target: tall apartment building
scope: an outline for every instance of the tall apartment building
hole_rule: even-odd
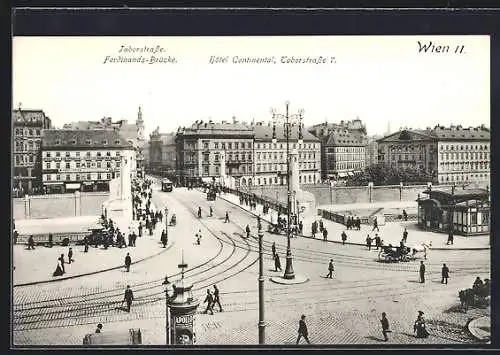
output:
[[[41,160],[40,155],[42,134],[43,130],[51,128],[51,120],[45,114],[43,110],[28,110],[20,108],[12,111],[13,133],[13,188],[30,194],[32,191],[41,189]]]
[[[235,179],[235,186],[253,184],[253,148],[254,132],[251,127],[237,122],[233,116],[233,123],[224,121],[220,123],[197,121],[190,127],[179,128],[176,136],[177,168],[180,174],[180,183],[184,185],[189,178],[198,177],[207,181],[221,176],[221,154],[225,156],[225,174]]]
[[[45,130],[43,134],[42,155],[42,177],[43,185],[47,193],[63,193],[69,191],[109,191],[109,180],[120,177],[120,166],[125,162],[130,165],[132,177],[136,175],[136,153],[134,147],[121,136],[116,130],[110,129],[76,130],[62,129],[64,130]]]
[[[104,117],[98,121],[80,121],[68,123],[63,125],[63,129],[76,130],[115,129],[124,139],[132,144],[136,152],[137,171],[140,176],[144,173],[146,162],[149,157],[149,145],[145,137],[145,127],[141,108],[139,106],[135,123],[129,123],[128,120],[119,120],[114,123],[111,117]]]
[[[177,173],[176,166],[176,133],[160,133],[158,128],[150,134],[149,148],[150,155],[149,162],[149,170],[153,173],[168,176],[172,178],[176,177]]]
[[[287,152],[285,131],[283,125],[276,125],[276,143],[272,143],[273,131],[272,123],[259,122],[252,127],[255,133],[254,149],[254,160],[255,164],[254,173],[254,185],[282,185],[286,184],[287,174]],[[297,149],[299,154],[299,183],[304,184],[311,184],[320,182],[320,164],[321,160],[320,151],[320,140],[303,129],[303,143],[299,145],[298,140],[299,133],[297,126],[291,128],[289,140],[289,150]]]
[[[424,130],[402,130],[378,140],[379,161],[383,161],[392,166],[405,167],[417,167],[423,169],[432,174],[432,181],[442,183],[458,183],[475,184],[481,186],[489,186],[490,172],[490,130],[484,126],[464,128],[460,126],[443,127],[438,125],[434,129],[428,128]]]

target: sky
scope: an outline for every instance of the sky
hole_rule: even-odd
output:
[[[139,105],[142,109],[147,135],[159,126],[160,132],[172,132],[197,120],[230,121],[234,115],[239,122],[271,121],[271,107],[285,114],[285,102],[289,101],[291,115],[303,108],[305,125],[359,118],[366,124],[369,135],[387,133],[389,123],[392,133],[402,127],[423,129],[437,125],[490,126],[490,40],[488,36],[328,36],[270,37],[14,37],[13,42],[13,109],[21,103],[23,109],[42,109],[56,127],[75,121],[98,120],[104,116],[135,121]],[[268,57],[271,63],[234,63],[235,59]],[[431,43],[444,49],[425,52],[422,46]],[[308,57],[321,63],[285,62],[291,59],[307,60]],[[211,56],[223,58],[226,62],[210,63]],[[139,52],[146,47],[157,52]],[[122,60],[140,60],[136,62],[119,62]]]

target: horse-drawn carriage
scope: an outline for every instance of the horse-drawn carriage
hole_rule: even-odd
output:
[[[406,262],[422,257],[427,260],[428,249],[433,245],[430,243],[421,243],[423,244],[411,247],[403,246],[395,247],[391,245],[386,246],[382,246],[378,256],[380,261],[389,262],[397,262],[401,261]]]

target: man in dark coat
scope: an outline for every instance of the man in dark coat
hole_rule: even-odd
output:
[[[406,226],[403,232],[403,238],[402,238],[404,243],[408,242],[407,241],[408,233]]]
[[[344,245],[347,239],[347,235],[345,231],[343,231],[341,235],[342,243]]]
[[[200,206],[198,209],[198,218],[201,218],[202,216],[202,211]]]
[[[51,249],[53,246],[53,236],[50,232],[48,238],[48,245]]]
[[[446,284],[448,283],[449,273],[449,269],[446,264],[443,264],[442,271],[442,278],[441,283],[445,283]]]
[[[87,253],[89,249],[89,241],[87,235],[84,239],[84,253]]]
[[[128,252],[125,258],[125,262],[124,260],[126,271],[129,272],[131,264],[131,258],[129,254]]]
[[[213,306],[214,300],[212,295],[209,289],[207,289],[207,295],[204,301],[204,303],[207,303],[207,307],[204,312],[205,313],[207,313],[209,310],[213,316],[214,313],[213,310]]]
[[[312,224],[311,229],[312,227],[312,236],[314,239],[318,230],[318,225],[317,221],[314,221]]]
[[[280,259],[278,253],[276,253],[274,258],[275,264],[275,271],[278,271],[278,268],[281,272],[282,271],[281,266]]]
[[[384,341],[388,341],[388,338],[387,333],[388,333],[392,332],[389,329],[389,322],[386,316],[386,314],[384,311],[382,314],[381,324],[382,328],[382,333],[384,337]]]
[[[323,240],[326,241],[327,241],[328,232],[326,228],[324,228],[323,231]]]
[[[328,271],[329,271],[326,277],[327,278],[332,278],[333,272],[334,270],[333,259],[330,259],[329,265],[328,267]]]
[[[371,249],[372,240],[368,234],[367,233],[366,242],[366,246],[367,246],[370,251]]]
[[[453,245],[454,235],[453,236],[453,231],[450,229],[448,236],[447,244],[448,246],[451,242],[451,245]]]
[[[302,315],[300,320],[299,321],[298,337],[297,338],[296,344],[299,344],[300,338],[303,337],[309,345],[310,343],[310,342],[308,338],[308,333],[307,326],[305,322],[305,315]]]
[[[96,334],[101,333],[101,331],[103,326],[100,322],[97,326],[97,327],[95,331]]]
[[[134,247],[136,246],[137,234],[136,236],[135,231],[133,231],[132,234],[132,246]]]
[[[375,216],[373,222],[373,227],[372,231],[374,231],[376,228],[378,233],[379,231],[377,216]]]
[[[225,218],[225,223],[229,223],[230,219],[229,221],[229,215],[228,211],[226,211]]]
[[[223,311],[220,301],[219,290],[215,284],[214,287],[214,299],[213,304],[215,307],[216,303],[219,307],[220,309],[220,312],[224,312]]]
[[[161,243],[163,244],[163,248],[166,248],[167,242],[167,237],[166,232],[167,231],[163,230],[161,236]]]
[[[29,239],[28,237],[28,250],[34,250],[35,248],[35,244],[34,240],[33,235],[30,235]]]
[[[420,261],[420,265],[419,272],[420,279],[419,282],[421,283],[425,283],[425,266],[423,261]]]
[[[250,236],[250,228],[248,224],[247,225],[245,229],[246,233],[246,238],[249,238]]]
[[[380,249],[378,248],[381,247],[381,239],[376,232],[375,236],[375,240],[376,248],[376,250]]]
[[[273,242],[272,247],[273,260],[274,258],[275,260],[276,254],[276,247],[275,242]]]
[[[126,302],[127,306],[127,312],[130,312],[131,305],[133,300],[134,300],[133,292],[129,285],[127,285],[124,296],[124,301]]]
[[[319,224],[319,229],[322,233],[324,226],[323,221],[320,219]]]
[[[68,264],[71,264],[72,261],[74,261],[73,258],[73,253],[72,248],[69,248],[68,255]]]

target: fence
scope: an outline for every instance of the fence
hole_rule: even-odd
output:
[[[85,237],[90,235],[91,231],[86,232],[70,233],[52,233],[53,239],[53,244],[63,244],[63,239],[68,239],[69,244],[75,244],[80,241],[83,241]],[[45,233],[43,234],[34,234],[33,236],[34,244],[39,245],[47,244],[49,240],[49,233]],[[14,240],[14,244],[28,244],[29,235],[20,235]]]

